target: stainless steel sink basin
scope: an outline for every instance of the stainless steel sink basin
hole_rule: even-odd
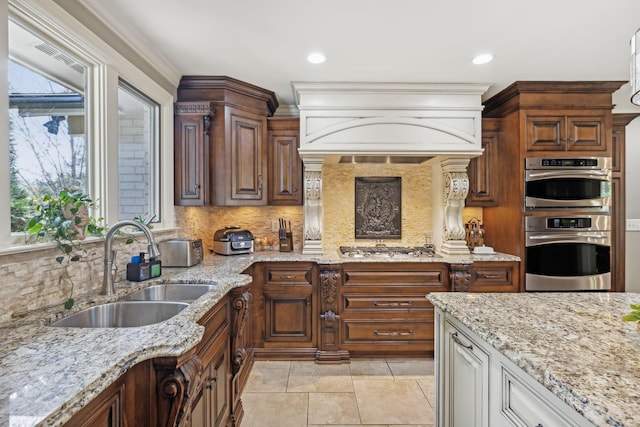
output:
[[[126,297],[125,300],[146,301],[175,301],[192,302],[211,290],[215,287],[215,285],[199,284],[182,284],[177,283],[173,284],[167,284],[153,285],[142,289]]]
[[[186,302],[168,301],[120,301],[95,306],[85,309],[74,314],[51,323],[50,326],[59,327],[107,328],[116,327],[137,327],[161,322],[174,316],[190,305]]]

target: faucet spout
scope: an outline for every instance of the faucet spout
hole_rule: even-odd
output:
[[[103,284],[101,292],[102,295],[113,295],[115,292],[112,271],[114,260],[113,241],[115,233],[121,228],[125,226],[131,226],[136,227],[144,233],[147,239],[148,251],[149,258],[156,258],[160,256],[160,252],[153,236],[149,228],[145,225],[139,222],[131,220],[122,220],[113,225],[109,230],[105,238],[104,257],[104,267]]]

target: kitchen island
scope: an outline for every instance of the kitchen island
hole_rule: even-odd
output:
[[[432,293],[427,298],[436,306],[437,362],[436,386],[437,418],[440,426],[469,425],[497,427],[519,425],[544,426],[640,426],[640,334],[634,323],[621,322],[621,316],[630,311],[629,304],[640,302],[640,294],[622,293],[585,293],[474,294],[450,293]],[[473,378],[473,387],[463,390],[465,382],[454,370],[463,370]],[[458,405],[456,400],[465,397],[465,402]]]
[[[48,326],[50,322],[69,314],[59,306],[32,312],[0,325],[0,332],[4,343],[0,351],[0,425],[23,426],[62,426],[136,364],[156,358],[179,357],[189,352],[203,340],[204,328],[197,322],[233,289],[244,287],[252,282],[252,276],[242,273],[256,262],[306,262],[328,264],[341,264],[346,260],[337,254],[313,256],[296,253],[258,252],[253,254],[229,257],[208,255],[201,264],[188,268],[164,269],[160,278],[145,282],[116,281],[116,294],[110,297],[96,294],[76,296],[73,312],[92,306],[116,300],[152,284],[170,282],[215,284],[215,288],[167,321],[142,327],[126,328],[56,328]],[[441,258],[427,258],[413,262],[461,264],[472,264],[478,260],[499,262],[518,261],[518,257],[502,254],[488,256],[477,256]],[[404,262],[399,259],[387,259],[379,262]],[[354,260],[348,262],[372,262],[366,259]]]

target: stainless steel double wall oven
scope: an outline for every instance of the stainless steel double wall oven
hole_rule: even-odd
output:
[[[548,158],[526,158],[525,165],[525,231],[526,239],[525,270],[525,287],[527,291],[568,291],[611,290],[611,222],[610,217],[611,195],[611,159],[602,157]]]

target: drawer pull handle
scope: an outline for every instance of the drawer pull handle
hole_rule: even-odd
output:
[[[383,303],[376,301],[373,302],[374,306],[387,307],[391,307],[408,306],[412,306],[412,301],[404,302],[393,302]]]
[[[412,335],[413,331],[412,330],[408,330],[407,332],[394,331],[390,332],[381,332],[377,330],[374,330],[374,334],[377,336],[405,336]]]
[[[280,275],[279,278],[281,279],[290,280],[295,279],[295,275]]]
[[[481,278],[490,279],[500,279],[501,277],[501,275],[497,274],[479,274],[480,279]]]
[[[451,336],[454,341],[459,345],[470,350],[473,350],[473,346],[470,344],[466,345],[462,342],[458,336],[457,332],[454,332]]]

